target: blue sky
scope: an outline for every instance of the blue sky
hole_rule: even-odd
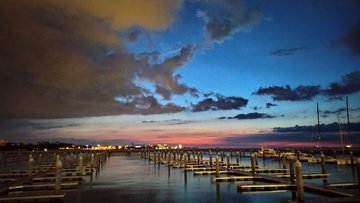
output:
[[[0,89],[0,138],[10,141],[34,142],[44,140],[92,144],[166,143],[201,147],[212,146],[240,147],[245,146],[316,146],[311,140],[316,134],[316,102],[319,106],[325,146],[338,146],[339,130],[332,127],[337,120],[336,111],[340,110],[341,123],[346,124],[345,97],[349,99],[352,144],[359,143],[360,102],[359,61],[360,4],[356,1],[173,1],[1,1],[1,8]]]

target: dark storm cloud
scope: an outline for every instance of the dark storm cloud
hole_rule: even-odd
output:
[[[145,38],[150,39],[150,35],[144,33],[146,29],[160,30],[165,28],[171,23],[173,12],[160,14],[156,16],[150,15],[154,10],[161,9],[172,11],[176,11],[180,6],[179,2],[165,2],[161,1],[141,2],[134,2],[131,6],[142,4],[136,12],[143,14],[135,18],[131,16],[124,22],[125,13],[113,13],[112,4],[118,4],[125,7],[129,5],[121,1],[109,4],[105,1],[100,1],[95,4],[99,7],[90,6],[90,2],[68,1],[48,1],[39,3],[34,1],[1,1],[0,58],[0,118],[60,118],[128,114],[150,114],[178,112],[186,109],[171,103],[160,104],[153,95],[161,94],[165,100],[169,100],[170,96],[188,94],[197,98],[197,89],[178,82],[182,76],[173,74],[190,60],[193,54],[193,49],[191,45],[183,47],[178,53],[159,62],[158,60],[159,52],[139,54],[129,53],[123,43],[128,42],[135,42],[145,34]],[[144,81],[149,82],[157,89],[154,93],[142,85]],[[144,28],[140,25],[127,30],[128,27],[142,21]],[[125,39],[118,35],[124,30],[128,31]],[[138,18],[146,18],[146,22]]]
[[[270,103],[266,103],[266,108],[269,108],[275,106],[279,106],[276,104]]]
[[[341,80],[337,82],[334,82],[330,83],[328,87],[322,91],[324,95],[334,97],[332,96],[342,95],[353,94],[351,93],[359,92],[360,90],[360,75],[359,71],[356,71],[352,72],[343,76],[341,76]]]
[[[138,26],[133,26],[131,27],[124,32],[120,34],[122,35],[125,40],[130,42],[131,43],[135,43],[139,42],[141,36],[144,32],[143,28],[142,28]]]
[[[210,98],[205,99],[201,101],[194,105],[194,104],[191,105],[192,111],[195,112],[213,110],[213,111],[220,110],[230,110],[234,109],[236,110],[246,106],[248,102],[248,100],[241,97],[237,97],[233,96],[227,97],[219,94],[215,94],[216,99]]]
[[[252,93],[254,95],[273,95],[272,98],[275,101],[302,101],[311,100],[317,95],[320,93],[320,87],[319,85],[315,86],[305,86],[301,85],[293,89],[288,85],[284,86],[286,87],[280,86],[273,86],[265,88],[260,87],[257,91]]]
[[[232,118],[240,120],[247,119],[259,119],[270,118],[274,118],[276,117],[268,114],[254,112],[254,113],[243,114],[239,114]]]
[[[261,87],[256,91],[251,94],[253,95],[272,95],[273,101],[307,101],[311,100],[318,95],[323,95],[329,98],[325,101],[329,102],[337,100],[343,100],[342,95],[346,95],[354,93],[360,91],[360,75],[359,71],[355,71],[340,77],[342,78],[339,81],[330,83],[326,89],[322,89],[320,85],[313,85],[305,86],[301,85],[293,89],[288,85],[284,86],[270,86],[265,88]]]
[[[275,118],[275,116],[268,114],[254,112],[254,113],[243,114],[239,114],[233,117],[221,117],[218,119],[236,119],[240,120],[251,119],[260,119]]]
[[[55,129],[67,127],[74,127],[79,126],[78,124],[60,125],[56,125],[49,123],[43,123],[34,121],[18,119],[9,120],[5,119],[0,119],[0,127],[1,131],[12,130],[18,130],[21,128],[26,129],[24,128],[29,128],[35,130],[42,130]]]
[[[331,46],[336,48],[337,47],[341,45],[342,45],[346,46],[349,50],[351,54],[356,55],[360,55],[360,37],[359,39],[360,33],[360,19],[358,19],[356,23],[356,24],[349,28],[341,35],[339,39],[331,43]],[[358,5],[357,5],[358,7],[360,6]]]
[[[328,110],[324,111],[321,111],[321,113],[326,114],[336,114],[338,111],[341,115],[341,112],[345,112],[348,110],[344,107],[340,108],[337,108],[339,109],[332,111]],[[349,112],[354,112],[359,111],[360,108],[349,108]]]
[[[207,11],[198,11],[198,16],[204,19],[205,23],[205,30],[210,40],[220,43],[237,31],[242,30],[247,31],[252,29],[252,23],[260,22],[261,16],[261,12],[257,10],[250,10],[245,7],[241,1],[227,0],[220,2],[224,4],[219,4],[220,11],[218,13]]]
[[[343,101],[343,97],[341,96],[332,96],[334,97],[330,97],[325,100],[325,102],[326,102],[339,101],[337,100]]]
[[[253,107],[251,108],[256,111],[262,108],[262,107],[255,106]]]
[[[307,126],[300,126],[296,125],[292,127],[277,127],[273,128],[273,132],[317,132],[317,125]],[[336,122],[329,124],[321,124],[320,126],[321,132],[339,132],[339,124]],[[350,127],[351,131],[360,131],[360,123],[350,123]],[[342,124],[343,129],[347,129],[347,124]]]
[[[299,51],[303,50],[307,50],[311,48],[309,47],[293,47],[295,48],[285,49],[277,49],[272,51],[267,55],[273,56],[277,56],[279,57],[292,55]]]
[[[125,106],[127,110],[124,111],[126,111],[130,114],[141,114],[146,115],[153,114],[157,114],[174,113],[183,111],[187,108],[179,106],[173,103],[169,103],[165,105],[160,104],[155,97],[151,96],[142,96],[140,97],[136,97],[132,99],[132,101],[124,103],[124,107]]]

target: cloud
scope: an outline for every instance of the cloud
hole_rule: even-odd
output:
[[[252,109],[256,111],[262,108],[262,107],[255,106],[250,108],[252,108]]]
[[[193,55],[193,46],[189,45],[181,48],[178,54],[172,57],[166,59],[160,64],[156,64],[152,66],[143,66],[142,70],[140,71],[138,75],[140,79],[151,82],[151,83],[155,84],[156,89],[156,93],[162,95],[165,100],[169,100],[173,94],[180,95],[187,93],[195,97],[198,97],[197,92],[199,91],[195,88],[191,88],[184,84],[179,84],[178,80],[181,79],[181,75],[178,74],[174,76],[175,71],[181,67],[191,59]]]
[[[53,118],[76,117],[129,114],[150,114],[176,112],[186,109],[173,103],[160,104],[153,95],[160,94],[166,101],[174,95],[189,94],[197,98],[197,89],[178,82],[181,75],[174,76],[175,71],[191,60],[194,51],[191,45],[181,48],[179,53],[159,61],[159,52],[139,54],[132,54],[123,44],[127,42],[137,42],[144,33],[147,40],[151,40],[148,32],[164,30],[169,27],[176,17],[176,13],[183,6],[181,1],[63,1],[1,1],[0,58],[0,117],[5,118]],[[143,85],[144,81],[151,82],[156,89],[155,93]],[[120,33],[127,33],[125,38]]]
[[[256,23],[260,21],[261,17],[261,12],[257,10],[252,11],[246,8],[241,1],[226,0],[221,2],[223,4],[219,4],[220,9],[217,13],[208,11],[198,11],[198,17],[203,18],[205,22],[205,30],[211,42],[215,41],[216,42],[220,43],[230,36],[234,33],[240,30],[247,31],[252,30],[252,23]]]
[[[236,110],[247,105],[248,101],[248,100],[241,97],[237,97],[233,96],[228,97],[218,94],[216,94],[216,100],[212,98],[207,98],[201,101],[196,104],[192,104],[191,107],[193,112],[205,111],[212,110],[214,111],[219,110],[230,110],[234,109]]]
[[[341,96],[334,96],[333,97],[329,97],[325,100],[326,102],[339,101],[337,100],[343,101],[343,97]]]
[[[277,127],[273,128],[273,132],[317,132],[317,125],[307,126],[300,126],[296,125],[292,127]],[[329,124],[321,124],[320,126],[321,132],[339,132],[339,124],[336,122]],[[360,131],[360,123],[350,123],[350,129],[357,132]],[[347,129],[347,124],[343,124],[343,129]]]
[[[355,24],[349,28],[344,32],[342,34],[337,40],[331,43],[331,46],[335,48],[336,48],[342,45],[347,47],[352,55],[360,55],[360,38],[359,40],[360,32],[360,17]],[[355,6],[359,7],[359,5],[357,5]]]
[[[279,106],[276,104],[270,103],[266,103],[266,108],[269,108],[275,106]]]
[[[268,114],[254,112],[254,113],[243,114],[239,114],[233,117],[227,117],[228,120],[229,119],[236,119],[240,120],[251,119],[262,119],[271,118],[275,118],[275,116]],[[225,119],[226,117],[221,117],[218,119]]]
[[[299,51],[303,50],[307,50],[311,48],[309,47],[293,47],[295,48],[285,49],[277,49],[272,51],[267,55],[273,56],[277,56],[279,57],[292,55]]]
[[[354,93],[360,91],[360,75],[359,71],[355,71],[353,72],[352,72],[343,76],[341,76],[341,80],[337,82],[333,82],[329,84],[327,88],[322,91],[323,94],[330,97],[335,98],[332,96],[345,95]]]
[[[346,95],[354,93],[360,91],[360,76],[359,71],[355,71],[340,77],[342,79],[339,81],[330,83],[326,89],[322,89],[320,85],[311,85],[305,86],[301,85],[293,89],[288,85],[284,86],[270,86],[265,88],[261,87],[256,91],[251,94],[253,95],[272,95],[273,101],[307,101],[311,100],[316,96],[321,94],[329,98],[325,101],[343,100],[342,99],[341,95]]]
[[[257,91],[252,93],[254,95],[273,95],[272,98],[275,101],[301,101],[312,100],[315,96],[319,94],[321,89],[319,85],[315,86],[305,86],[301,85],[293,89],[288,85],[284,86],[286,87],[280,86],[271,86],[266,88],[262,88],[260,87]]]

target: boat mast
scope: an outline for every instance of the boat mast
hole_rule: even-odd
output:
[[[319,106],[317,102],[317,111],[318,125],[318,134],[319,138],[318,136],[319,143],[319,147],[321,150],[321,137],[320,128],[319,113]]]
[[[340,132],[341,144],[342,148],[343,156],[345,156],[344,149],[343,139],[341,127],[340,121],[339,112],[337,112],[337,115],[339,127]]]
[[[348,126],[347,124],[348,130],[348,139],[350,140],[348,140],[350,143],[351,145],[350,132],[350,127],[349,116],[348,101],[348,97],[346,97],[346,101],[347,115],[347,122]]]

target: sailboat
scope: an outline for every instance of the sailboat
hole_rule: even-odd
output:
[[[343,140],[342,130],[340,121],[339,112],[337,112],[338,124],[339,124],[340,136],[342,151],[342,156],[337,158],[337,164],[340,165],[348,165],[352,164],[351,162],[351,158],[349,157],[345,157],[344,145]],[[350,134],[350,129],[349,125],[350,125],[349,121],[348,106],[348,97],[346,97],[347,114],[348,122],[348,129]]]
[[[319,106],[317,102],[317,111],[318,127],[318,135],[319,145],[318,145],[321,150],[321,137],[320,128],[319,111]],[[312,157],[307,158],[307,161],[310,163],[321,163],[321,158],[315,158],[314,156]],[[338,160],[332,157],[328,156],[329,157],[325,157],[325,162],[328,163],[336,163],[337,161]]]

